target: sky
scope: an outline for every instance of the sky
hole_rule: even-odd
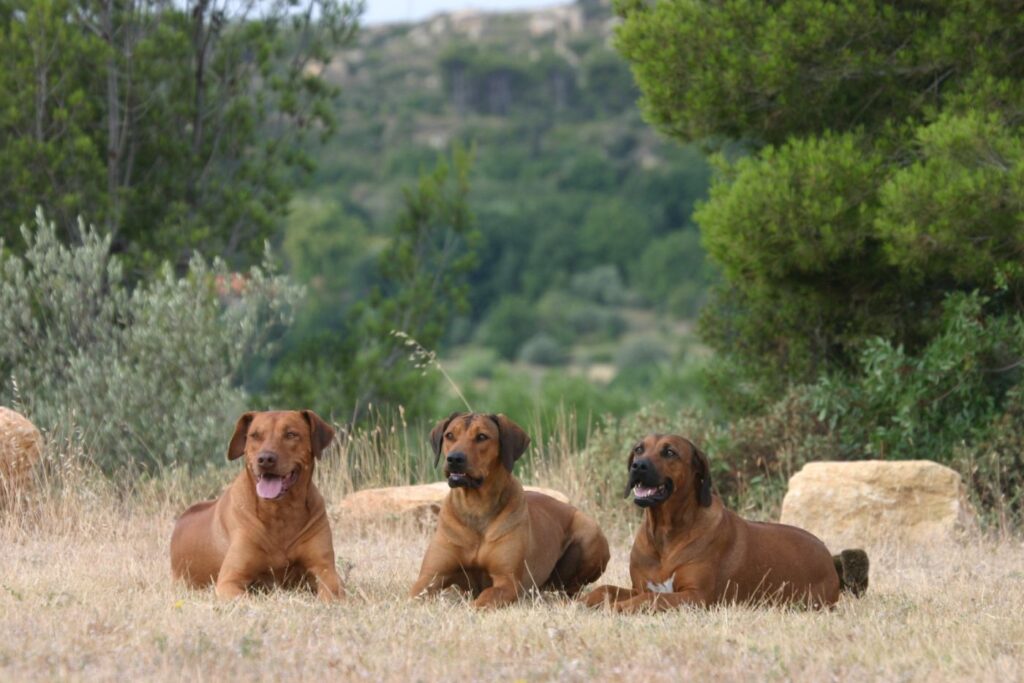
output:
[[[566,4],[570,4],[571,0],[366,0],[366,11],[362,18],[364,24],[376,24],[388,22],[419,20],[442,11],[449,11],[467,9],[475,9],[488,11],[523,10]]]

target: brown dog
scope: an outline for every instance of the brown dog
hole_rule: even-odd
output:
[[[454,413],[431,430],[430,438],[437,460],[445,454],[445,473],[451,490],[442,505],[437,529],[424,557],[419,576],[411,591],[411,597],[433,594],[451,584],[473,592],[476,607],[496,607],[512,603],[527,589],[561,590],[575,596],[583,586],[599,578],[610,558],[608,543],[595,521],[576,509],[541,493],[527,492],[512,474],[514,462],[524,453],[530,439],[521,428],[503,415],[465,414]]]
[[[193,505],[178,519],[171,540],[172,575],[200,588],[215,583],[218,598],[235,598],[251,586],[304,586],[316,591],[322,600],[340,599],[345,593],[336,568],[332,539],[323,499],[312,481],[314,462],[334,438],[334,430],[311,410],[297,411],[245,413],[238,421],[228,449],[229,461],[245,455],[245,468],[218,499]]]
[[[631,589],[603,585],[583,598],[586,605],[593,607],[608,603],[614,611],[664,610],[686,604],[705,606],[722,602],[803,603],[818,607],[835,604],[841,588],[867,587],[867,556],[861,551],[844,551],[842,560],[833,558],[823,543],[809,532],[787,525],[746,521],[724,507],[720,499],[712,493],[707,459],[690,441],[678,436],[650,435],[634,446],[628,460],[629,477],[626,496],[633,492],[636,504],[646,509],[644,519],[634,541],[630,559]],[[844,563],[863,570],[863,576],[840,576]]]

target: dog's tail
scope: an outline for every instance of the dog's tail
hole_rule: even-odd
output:
[[[847,549],[832,557],[840,580],[840,591],[851,593],[858,598],[867,590],[869,581],[869,560],[866,552],[861,549]]]

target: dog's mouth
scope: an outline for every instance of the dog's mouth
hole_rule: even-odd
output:
[[[295,468],[288,476],[283,476],[272,473],[261,473],[257,474],[256,483],[256,489],[257,493],[260,498],[273,500],[282,497],[298,479],[299,475],[299,468]]]
[[[479,488],[483,482],[483,478],[477,478],[463,472],[447,472],[447,481],[450,488],[457,488],[461,487],[468,488]]]
[[[664,502],[673,492],[673,484],[671,479],[667,479],[658,486],[650,486],[639,483],[635,484],[632,490],[635,504],[641,507],[650,507]]]

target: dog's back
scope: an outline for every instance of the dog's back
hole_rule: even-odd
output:
[[[611,558],[607,540],[595,521],[573,506],[538,492],[525,492],[531,523],[531,537],[547,546],[530,550],[528,564],[541,584],[543,589],[564,591],[573,597],[584,586],[600,577]],[[552,545],[556,538],[561,541],[561,547]]]
[[[728,510],[738,528],[734,550],[742,552],[744,558],[741,566],[737,570],[734,583],[744,589],[745,595],[731,596],[728,590],[723,597],[727,600],[758,601],[808,602],[816,606],[827,606],[836,603],[839,595],[839,578],[833,570],[830,553],[822,541],[812,534],[800,528],[777,523],[748,521]]]
[[[225,553],[216,542],[219,535],[214,533],[214,525],[217,505],[220,499],[216,499],[193,504],[177,520],[172,534],[170,550],[172,573],[173,578],[184,580],[195,588],[205,587],[215,583]]]

